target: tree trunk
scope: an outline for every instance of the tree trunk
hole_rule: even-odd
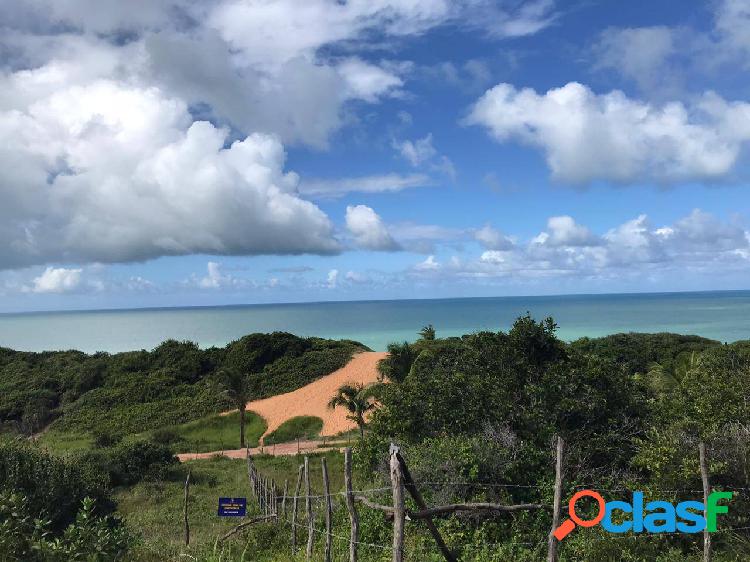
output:
[[[240,448],[245,448],[245,407],[244,403],[239,409],[240,415]]]
[[[361,440],[362,439],[364,439],[364,432],[366,423],[365,422],[364,417],[360,412],[357,417],[357,423],[359,427]]]

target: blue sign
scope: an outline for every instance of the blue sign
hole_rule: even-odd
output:
[[[246,515],[247,499],[245,498],[219,498],[218,509],[218,516],[231,517],[242,517]]]

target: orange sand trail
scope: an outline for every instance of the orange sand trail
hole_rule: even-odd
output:
[[[332,436],[356,428],[356,424],[346,418],[348,412],[343,408],[339,407],[331,411],[326,405],[340,386],[346,383],[357,383],[368,384],[377,381],[377,365],[380,360],[387,356],[387,352],[363,352],[354,355],[350,362],[342,368],[303,387],[291,392],[274,396],[266,399],[249,402],[247,408],[263,417],[267,424],[266,434],[276,429],[285,421],[298,416],[315,416],[324,420],[320,436]]]

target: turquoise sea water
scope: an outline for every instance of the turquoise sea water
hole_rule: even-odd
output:
[[[299,335],[356,339],[376,350],[384,350],[390,341],[415,340],[418,329],[431,322],[440,336],[458,335],[479,330],[507,330],[516,317],[528,311],[537,318],[552,316],[559,325],[559,336],[566,340],[628,331],[649,332],[665,331],[699,335],[724,341],[750,339],[750,291],[721,292],[591,295],[340,302],[102,311],[0,314],[0,346],[29,351],[75,349],[88,352],[151,349],[167,338],[195,341],[202,346],[222,345],[243,335],[254,332],[288,331]]]

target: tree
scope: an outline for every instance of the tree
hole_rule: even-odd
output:
[[[436,332],[434,326],[431,324],[425,326],[420,330],[419,334],[422,340],[432,341],[436,339]]]
[[[341,385],[335,395],[328,403],[329,409],[334,409],[339,406],[343,407],[350,412],[347,418],[355,422],[359,426],[361,438],[364,438],[365,418],[365,414],[375,408],[375,397],[379,384],[373,384],[365,386],[359,383]]]
[[[245,418],[246,404],[250,401],[252,394],[252,387],[250,377],[238,369],[232,368],[225,368],[221,373],[221,383],[225,393],[238,409],[240,414],[240,447],[245,448]]]

